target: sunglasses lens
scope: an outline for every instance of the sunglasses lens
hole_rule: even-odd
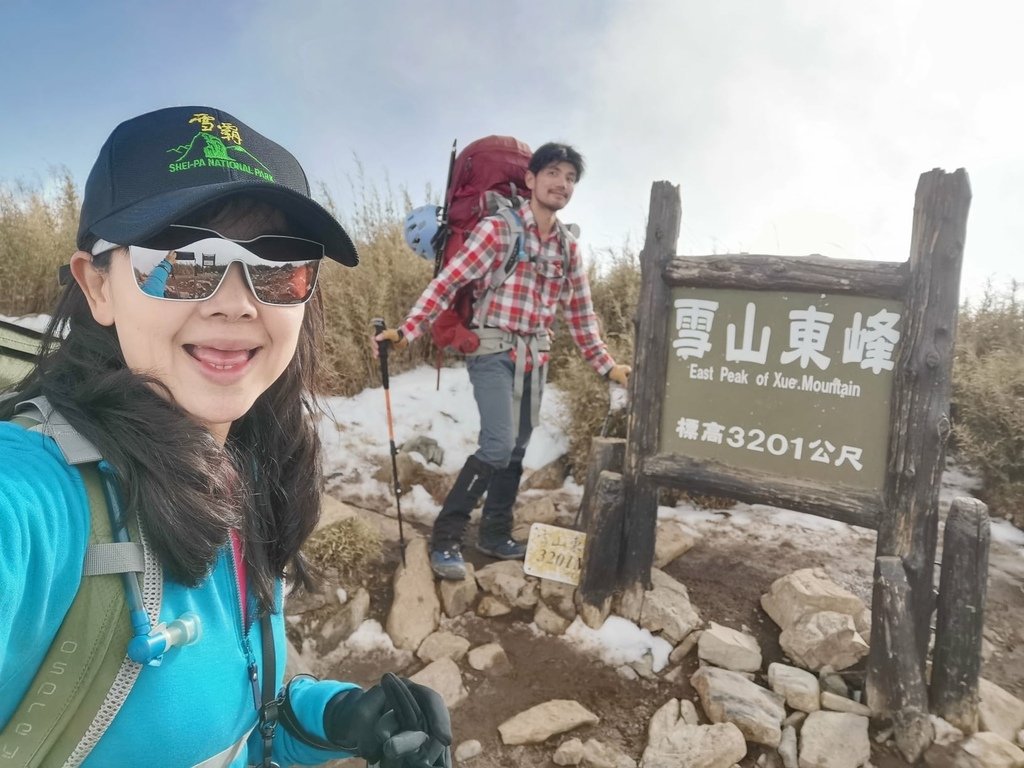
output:
[[[182,243],[182,227],[171,227],[168,232],[147,242],[145,246],[130,246],[129,251],[134,275],[139,288],[148,295],[163,299],[193,301],[207,299],[214,294],[232,264],[239,262],[245,271],[256,298],[263,303],[274,305],[301,305],[310,298],[315,287],[323,251],[322,245],[305,239],[275,235],[266,235],[242,244],[214,236],[195,240],[196,234],[203,234],[202,230],[191,230],[191,241]]]

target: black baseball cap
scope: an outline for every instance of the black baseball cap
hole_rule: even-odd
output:
[[[86,182],[77,238],[79,249],[96,237],[120,245],[139,244],[206,204],[241,192],[265,200],[286,214],[302,236],[324,244],[326,256],[350,267],[358,264],[358,255],[351,239],[335,218],[312,198],[305,172],[292,154],[223,110],[200,106],[170,107],[135,117],[118,125],[104,144]]]

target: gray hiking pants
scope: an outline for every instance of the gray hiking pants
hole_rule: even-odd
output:
[[[519,413],[514,413],[514,380],[515,364],[506,351],[467,358],[467,367],[480,417],[480,430],[476,458],[499,470],[505,468],[513,461],[521,463],[532,433],[531,412],[533,394],[530,375],[525,377],[522,405]],[[543,394],[544,380],[540,379],[539,391],[536,395],[539,401]]]

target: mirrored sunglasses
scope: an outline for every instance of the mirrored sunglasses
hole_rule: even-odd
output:
[[[127,246],[136,283],[142,292],[152,297],[174,301],[200,301],[212,297],[222,283],[231,265],[237,263],[241,264],[248,285],[258,302],[275,306],[289,306],[304,304],[313,294],[324,253],[323,245],[314,241],[285,235],[264,235],[248,240],[231,240],[212,230],[182,225],[171,225],[165,231],[141,244]],[[97,248],[108,250],[118,246],[101,242]]]

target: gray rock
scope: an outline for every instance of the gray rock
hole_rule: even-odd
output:
[[[799,768],[859,768],[870,761],[870,742],[868,736],[868,718],[846,713],[818,711],[809,714],[801,729],[800,738]]]
[[[778,753],[783,763],[784,768],[799,768],[799,761],[797,735],[795,727],[788,725],[783,728],[781,740],[778,749]]]
[[[553,501],[547,495],[525,504],[517,510],[515,515],[517,523],[529,525],[536,523],[541,523],[549,525],[557,525],[560,519],[560,515]]]
[[[482,744],[477,740],[467,740],[459,744],[454,753],[455,759],[457,763],[462,763],[468,761],[482,753]]]
[[[770,688],[784,697],[787,705],[791,708],[810,713],[820,709],[820,689],[818,679],[811,673],[795,667],[776,662],[769,665],[768,670],[768,679]]]
[[[870,629],[864,618],[865,614],[870,615],[861,599],[833,582],[822,569],[808,569],[796,571],[775,581],[771,586],[769,592],[761,597],[762,607],[779,627],[784,629],[807,615],[823,611],[836,612],[851,616],[854,620],[857,631],[862,633]]]
[[[553,760],[556,764],[561,766],[574,765],[579,765],[583,758],[583,744],[581,740],[577,738],[572,738],[562,743],[558,748],[553,756]]]
[[[436,660],[409,678],[414,682],[432,688],[440,695],[449,709],[454,709],[468,696],[468,692],[463,683],[461,672],[455,662],[447,657]]]
[[[698,642],[698,655],[701,660],[718,667],[741,672],[755,672],[760,669],[762,660],[761,652],[756,638],[712,621],[709,627],[703,631]]]
[[[870,708],[851,699],[837,695],[829,691],[821,692],[821,708],[830,711],[845,712],[859,715],[870,718],[871,712]]]
[[[1014,742],[1019,731],[1024,728],[1024,702],[997,685],[981,677],[979,681],[979,703],[978,710],[980,730],[995,732],[1008,741]]]
[[[492,675],[505,675],[511,671],[511,664],[503,648],[497,643],[484,644],[469,651],[468,662],[473,669],[486,672]]]
[[[572,730],[583,725],[596,725],[599,721],[599,717],[574,700],[556,699],[539,704],[512,717],[498,726],[499,733],[504,744],[508,745],[541,743],[552,736]]]
[[[417,657],[427,664],[442,658],[448,658],[456,662],[464,657],[470,646],[470,641],[465,638],[449,632],[435,632],[425,639],[417,651]]]
[[[584,744],[581,764],[587,768],[636,768],[636,761],[613,745],[603,743],[595,739],[588,739]]]
[[[394,596],[387,620],[386,630],[397,648],[415,651],[426,637],[438,628],[440,617],[440,604],[434,586],[434,578],[430,569],[427,543],[425,539],[417,537],[409,540],[406,551],[406,565],[397,567],[394,578]]]
[[[1024,751],[1005,738],[994,732],[982,732],[974,734],[959,745],[961,752],[956,761],[956,768],[1022,768],[1024,764]]]
[[[575,602],[576,586],[553,581],[549,579],[540,579],[540,599],[547,608],[570,622],[575,619],[577,612]]]
[[[365,621],[369,613],[370,603],[370,594],[365,588],[360,587],[348,602],[338,607],[322,627],[320,631],[322,639],[321,648],[328,652],[343,642]]]
[[[739,673],[712,667],[702,667],[689,679],[699,695],[705,714],[714,723],[730,722],[736,725],[747,740],[777,748],[781,739],[781,723],[786,714],[783,697],[754,683]]]
[[[522,481],[521,488],[524,491],[533,489],[554,490],[562,488],[567,477],[568,463],[567,457],[563,455],[531,473]]]
[[[452,619],[470,610],[478,595],[479,589],[475,576],[475,568],[472,563],[467,562],[465,566],[467,576],[461,580],[441,580],[439,586],[441,601],[445,615]]]
[[[549,634],[556,635],[563,635],[572,622],[552,610],[543,602],[539,602],[536,608],[534,616],[534,621],[541,630]]]
[[[703,630],[695,630],[685,637],[673,650],[670,654],[669,659],[670,663],[676,664],[681,663],[684,658],[696,647],[702,634]]]
[[[491,595],[486,595],[480,600],[476,611],[479,616],[487,618],[491,618],[509,614],[513,610],[509,606]]]
[[[869,646],[857,631],[851,615],[830,611],[822,611],[803,616],[792,624],[786,626],[780,634],[779,643],[788,656],[799,666],[816,671],[826,666],[839,671],[853,665],[869,652]]]
[[[418,453],[428,462],[439,466],[443,464],[444,456],[444,451],[436,440],[430,437],[422,435],[417,435],[401,444],[399,450],[406,453],[410,453],[414,452]]]
[[[747,746],[742,733],[736,725],[729,723],[706,725],[687,724],[680,720],[663,738],[648,742],[640,761],[641,768],[728,768],[746,756]]]
[[[657,524],[654,559],[654,567],[663,568],[693,547],[699,538],[689,533],[678,523],[674,521],[659,521]]]
[[[671,644],[677,644],[702,623],[699,614],[691,604],[689,596],[685,586],[660,570],[652,568],[651,575],[652,589],[644,592],[639,624],[653,633],[661,633]]]

